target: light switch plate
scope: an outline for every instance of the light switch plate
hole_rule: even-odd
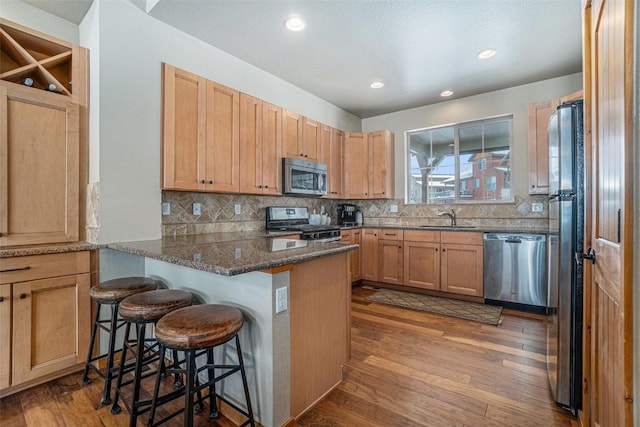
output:
[[[288,308],[288,301],[287,288],[283,287],[281,288],[276,289],[276,308],[275,312],[280,313],[287,310]]]
[[[532,203],[532,212],[540,213],[543,212],[543,204],[541,203]]]
[[[193,215],[201,215],[201,204],[199,203],[193,203]]]
[[[242,211],[241,206],[240,204],[235,204],[234,209],[235,216],[236,215],[240,215]]]
[[[394,205],[390,205],[390,212],[393,213],[397,213],[398,211],[398,205],[392,204]]]
[[[170,203],[168,202],[163,202],[162,205],[162,215],[165,216],[170,215]]]

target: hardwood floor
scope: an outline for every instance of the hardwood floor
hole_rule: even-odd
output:
[[[524,317],[508,313],[499,327],[364,301],[371,290],[358,287],[353,289],[352,308],[352,359],[344,368],[344,381],[325,398],[296,422],[294,426],[329,427],[487,426],[580,426],[579,422],[552,402],[548,388],[544,360],[545,323],[540,316]],[[99,404],[102,382],[98,380],[83,388],[81,384],[81,374],[77,373],[2,399],[0,403],[0,425],[36,427],[47,426],[128,426],[128,413],[113,414]],[[211,423],[207,418],[206,413],[196,416],[196,425],[229,427],[235,424],[224,418]],[[181,416],[166,425],[172,426],[181,425]],[[137,425],[144,425],[144,415]]]
[[[542,316],[529,315],[525,317],[506,312],[502,325],[498,327],[365,301],[365,297],[374,291],[356,286],[352,299],[352,359],[344,368],[344,381],[324,399],[297,421],[296,426],[330,427],[337,426],[385,426],[580,426],[579,421],[555,405],[551,399],[545,369],[545,347],[546,327]]]

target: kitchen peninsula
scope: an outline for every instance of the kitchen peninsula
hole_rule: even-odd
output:
[[[122,265],[138,266],[138,271],[127,271],[126,274],[141,274],[159,279],[169,288],[179,288],[191,291],[198,302],[230,304],[242,309],[245,317],[245,324],[240,334],[252,401],[257,419],[264,426],[286,426],[340,382],[342,378],[342,365],[349,359],[350,323],[350,287],[348,273],[348,252],[358,246],[335,243],[322,243],[273,237],[262,231],[231,233],[216,233],[170,237],[154,240],[108,244],[100,256],[122,261]],[[242,405],[241,383],[230,378],[220,388],[235,403]],[[277,302],[276,294],[286,293],[284,310]]]

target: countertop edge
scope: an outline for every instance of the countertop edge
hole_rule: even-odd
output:
[[[8,258],[26,256],[41,255],[74,252],[78,252],[92,250],[97,250],[105,247],[105,245],[85,242],[73,242],[75,243],[63,244],[57,244],[33,246],[17,247],[6,248],[0,249],[0,258]]]

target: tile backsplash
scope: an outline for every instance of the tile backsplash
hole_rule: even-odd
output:
[[[459,225],[466,225],[539,230],[547,227],[548,216],[546,195],[517,197],[514,203],[438,205],[420,205],[404,204],[404,199],[384,200],[333,200],[316,198],[277,196],[262,196],[165,191],[162,194],[162,201],[170,204],[170,215],[162,216],[162,235],[167,236],[232,231],[259,230],[265,228],[265,208],[269,206],[295,206],[308,207],[310,212],[320,212],[323,206],[335,224],[337,204],[350,203],[357,205],[363,214],[365,225],[393,226],[428,225],[449,225],[449,217],[437,217],[439,212],[455,209]],[[201,215],[193,215],[193,203],[201,203]],[[542,203],[543,212],[532,212],[532,203]],[[240,206],[240,214],[235,213],[236,204]],[[393,205],[397,206],[397,212],[390,212]]]

